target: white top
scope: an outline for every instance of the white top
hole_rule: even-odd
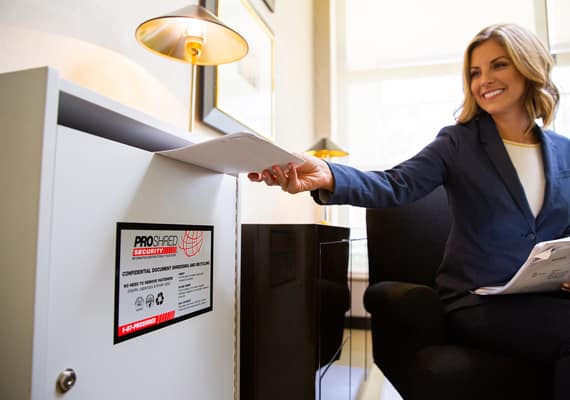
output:
[[[543,205],[545,188],[545,181],[544,168],[541,148],[541,144],[527,144],[503,140],[505,147],[516,170],[520,181],[523,187],[532,213],[536,217],[540,211]]]

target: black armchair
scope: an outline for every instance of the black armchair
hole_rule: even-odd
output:
[[[450,224],[445,191],[440,187],[425,198],[404,207],[385,209],[368,209],[366,215],[369,263],[369,285],[364,296],[365,307],[371,315],[373,354],[375,363],[405,400],[469,400],[552,399],[551,378],[553,373],[544,367],[458,345],[445,329],[443,306],[433,288],[435,273],[441,259]]]

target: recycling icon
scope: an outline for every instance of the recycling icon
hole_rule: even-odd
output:
[[[164,300],[164,296],[162,292],[159,292],[157,296],[155,301],[157,306],[163,304]]]

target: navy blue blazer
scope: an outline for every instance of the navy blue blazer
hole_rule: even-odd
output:
[[[546,183],[544,204],[536,219],[532,214],[520,180],[491,117],[485,113],[469,123],[444,127],[432,142],[412,158],[386,171],[361,171],[348,166],[329,163],[335,182],[334,192],[330,193],[327,204],[347,204],[369,208],[397,206],[412,202],[428,194],[440,185],[445,185],[451,214],[451,227],[443,258],[436,277],[436,287],[448,311],[485,301],[483,297],[471,294],[471,290],[483,286],[503,284],[512,277],[537,242],[559,238],[570,234],[570,139],[553,132],[534,127],[541,141]],[[312,197],[322,205],[316,192]]]

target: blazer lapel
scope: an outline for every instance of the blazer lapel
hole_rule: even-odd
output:
[[[480,117],[479,134],[490,159],[518,207],[528,221],[531,228],[534,230],[535,226],[535,219],[528,204],[524,190],[513,165],[492,119],[489,115],[483,113]]]
[[[541,140],[546,185],[543,206],[537,217],[537,221],[540,222],[541,217],[548,214],[548,208],[552,207],[555,204],[554,197],[558,189],[558,169],[556,168],[555,161],[556,147],[551,139],[543,130],[536,126],[536,132]]]

